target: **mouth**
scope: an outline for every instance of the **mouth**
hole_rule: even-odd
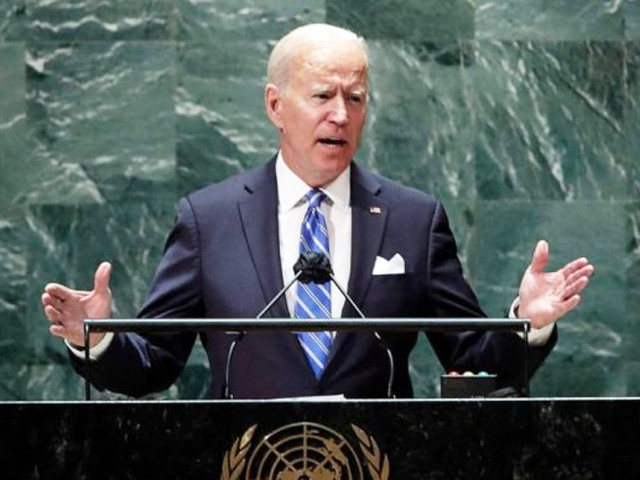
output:
[[[321,144],[329,146],[337,147],[341,147],[347,145],[348,142],[345,140],[340,138],[324,137],[318,140]]]

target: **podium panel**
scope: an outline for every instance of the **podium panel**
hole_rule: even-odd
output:
[[[473,400],[335,401],[245,401],[0,403],[2,479],[164,479],[357,480],[496,479],[640,479],[640,399],[523,399]]]

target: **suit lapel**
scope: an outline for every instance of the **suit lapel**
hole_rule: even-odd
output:
[[[388,206],[379,197],[381,186],[378,180],[373,176],[362,171],[354,164],[352,168],[351,193],[352,221],[352,238],[351,265],[348,292],[358,307],[362,308],[363,302],[371,282],[373,268],[377,254],[380,250],[388,214]],[[342,315],[349,317],[356,316],[356,311],[346,303]]]
[[[264,168],[257,170],[255,175],[247,180],[244,187],[249,196],[238,203],[239,212],[247,244],[261,287],[265,304],[277,295],[283,287],[279,249],[278,218],[277,203],[277,186],[275,172],[275,160],[271,160]],[[285,298],[283,296],[271,309],[265,316],[285,318],[289,316]]]
[[[372,175],[359,169],[356,165],[352,162],[351,179],[352,240],[350,275],[347,292],[357,306],[363,311],[363,302],[371,282],[373,268],[377,254],[380,250],[388,214],[388,205],[378,197],[381,189],[380,182]],[[350,332],[337,332],[330,354],[325,371],[330,368],[333,359],[344,343],[348,335],[354,335]],[[346,300],[342,313],[342,317],[351,318],[359,316],[355,310]]]

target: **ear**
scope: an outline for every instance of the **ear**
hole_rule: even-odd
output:
[[[279,87],[270,83],[265,86],[265,105],[267,114],[272,123],[280,130],[282,130],[281,106],[281,91]]]

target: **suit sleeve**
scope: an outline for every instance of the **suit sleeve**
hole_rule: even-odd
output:
[[[469,370],[475,372],[484,371],[497,374],[499,388],[510,386],[518,388],[524,384],[525,343],[517,334],[508,332],[482,332],[442,333],[430,332],[428,337],[445,371],[455,370],[461,372]],[[427,277],[428,302],[431,316],[442,318],[486,317],[474,293],[464,278],[457,254],[457,247],[442,205],[437,202],[429,234]],[[555,327],[552,336],[545,345],[538,347],[527,346],[528,377],[532,375],[555,344],[557,335]]]
[[[87,365],[83,361],[72,355],[71,360],[76,371],[90,380],[95,387],[101,390],[105,389],[136,397],[166,389],[174,382],[182,371],[192,349],[196,337],[195,333],[175,334],[152,334],[118,333],[100,359]],[[200,246],[198,228],[195,215],[187,198],[179,202],[177,218],[165,245],[164,253],[145,304],[138,314],[138,318],[198,318],[203,316]]]

